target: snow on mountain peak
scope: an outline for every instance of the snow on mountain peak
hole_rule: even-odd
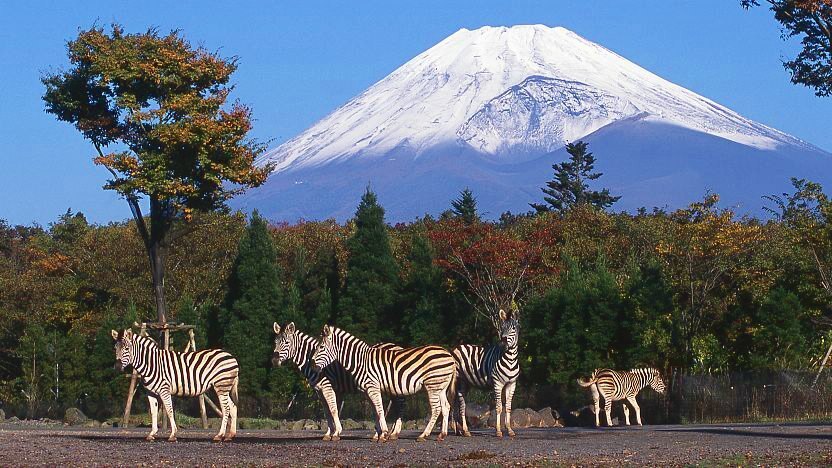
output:
[[[313,167],[355,157],[381,157],[393,151],[405,151],[415,157],[433,148],[450,145],[498,159],[542,155],[589,134],[613,122],[638,116],[714,135],[749,146],[769,150],[784,144],[808,146],[799,140],[745,118],[720,105],[657,76],[609,50],[585,39],[566,28],[540,25],[521,25],[510,27],[482,27],[473,31],[463,28],[417,56],[291,140],[262,156],[259,162],[274,161],[276,171]]]

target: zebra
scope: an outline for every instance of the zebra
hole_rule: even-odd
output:
[[[275,366],[280,366],[286,361],[290,361],[296,365],[299,370],[327,407],[327,431],[323,437],[324,441],[339,441],[342,427],[339,417],[337,402],[337,395],[343,395],[349,393],[356,392],[358,388],[354,378],[338,363],[326,367],[323,372],[315,371],[309,359],[319,343],[317,339],[297,330],[294,321],[288,324],[282,329],[276,321],[273,325],[273,330],[276,335],[274,352],[272,362]],[[402,426],[401,418],[403,403],[403,398],[396,398],[394,409],[398,416],[392,432],[393,436],[397,438]],[[373,346],[379,349],[402,349],[398,346],[390,343],[384,343]],[[378,438],[378,427],[374,434],[374,439]]]
[[[333,362],[338,361],[355,379],[359,388],[368,395],[375,408],[379,430],[379,443],[388,440],[388,432],[381,396],[382,392],[398,396],[412,395],[423,389],[426,391],[431,409],[431,415],[426,427],[417,440],[424,441],[430,434],[441,412],[442,418],[441,433],[436,440],[441,441],[447,436],[448,415],[450,411],[450,404],[446,392],[453,389],[456,377],[456,366],[452,354],[440,346],[433,345],[402,349],[374,349],[360,339],[341,329],[325,325],[323,329],[321,340],[312,357],[314,368],[319,371],[325,368]]]
[[[199,396],[211,388],[217,393],[223,414],[219,432],[212,438],[215,442],[232,440],[236,436],[239,369],[238,361],[230,354],[222,350],[206,350],[182,353],[160,349],[154,341],[148,337],[136,335],[129,328],[121,332],[110,330],[115,343],[115,369],[121,371],[131,366],[141,378],[147,391],[152,420],[152,429],[145,439],[153,441],[158,430],[158,408],[161,401],[169,420],[171,432],[168,440],[175,443],[177,430],[172,403],[172,396]]]
[[[639,405],[636,400],[636,396],[640,391],[648,386],[660,394],[665,394],[666,388],[659,371],[654,368],[640,368],[621,372],[608,369],[596,369],[588,380],[577,379],[577,383],[583,387],[590,387],[592,393],[596,424],[596,427],[600,426],[600,416],[599,395],[604,398],[605,410],[608,426],[612,426],[611,413],[611,402],[626,399],[635,410],[637,425],[642,425]],[[629,409],[626,403],[623,405],[626,425],[630,425]]]
[[[496,437],[502,437],[500,417],[503,410],[503,395],[505,399],[505,426],[510,437],[514,437],[515,433],[511,426],[511,405],[520,371],[518,357],[519,331],[519,311],[507,312],[501,309],[499,313],[499,320],[496,324],[501,343],[484,347],[473,345],[460,345],[452,351],[457,364],[459,376],[456,391],[457,408],[454,413],[455,419],[454,424],[456,432],[460,433],[459,428],[461,424],[461,435],[471,437],[467,424],[465,396],[469,388],[474,387],[492,389],[495,401],[496,419]]]

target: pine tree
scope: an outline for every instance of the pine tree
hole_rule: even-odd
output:
[[[400,298],[402,317],[402,323],[401,342],[413,345],[420,343],[440,343],[445,342],[445,325],[442,312],[442,273],[440,268],[434,264],[434,253],[429,240],[420,234],[413,238],[411,251],[408,257],[410,269],[404,281]]]
[[[477,209],[477,201],[470,189],[466,187],[460,194],[460,198],[452,201],[452,212],[455,217],[462,219],[465,223],[469,224],[479,220],[480,218]]]
[[[400,318],[393,310],[398,286],[398,267],[393,256],[386,226],[384,220],[384,209],[378,204],[376,195],[368,188],[363,196],[355,215],[355,232],[347,243],[349,255],[347,269],[345,290],[338,305],[339,311],[338,325],[346,329],[369,342],[394,339]]]
[[[595,161],[594,155],[587,151],[588,144],[579,140],[576,144],[570,143],[566,145],[567,152],[570,156],[569,160],[552,166],[554,170],[554,179],[546,183],[547,188],[543,188],[545,205],[535,203],[529,204],[539,213],[553,211],[563,213],[578,205],[589,205],[599,209],[604,209],[613,205],[621,197],[611,196],[608,189],[597,191],[589,189],[588,181],[597,180],[603,173],[593,172]]]
[[[231,272],[222,320],[222,343],[227,350],[236,356],[241,368],[240,393],[258,398],[264,397],[269,387],[269,371],[273,345],[272,323],[283,319],[280,315],[284,309],[284,300],[280,285],[280,274],[276,261],[276,251],[266,221],[255,211],[252,216],[248,227],[240,242],[237,257]]]

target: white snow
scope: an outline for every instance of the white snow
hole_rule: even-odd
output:
[[[727,108],[661,78],[618,55],[563,28],[538,25],[506,27],[485,27],[471,31],[463,28],[416,57],[296,137],[260,157],[258,163],[275,162],[275,171],[315,167],[335,161],[353,158],[383,157],[393,150],[407,149],[415,158],[425,151],[444,145],[467,147],[498,159],[536,157],[585,136],[613,122],[635,116],[696,130],[760,149],[775,149],[782,145],[811,146],[795,138],[745,118]]]

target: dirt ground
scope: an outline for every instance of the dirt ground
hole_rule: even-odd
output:
[[[516,439],[496,439],[490,431],[477,431],[472,438],[452,437],[441,443],[432,440],[421,443],[415,441],[416,431],[404,431],[402,440],[380,444],[368,440],[368,431],[348,431],[340,442],[323,442],[316,431],[286,431],[246,430],[239,432],[237,441],[220,444],[210,443],[211,431],[187,430],[179,432],[179,442],[170,443],[163,439],[148,443],[143,438],[148,429],[33,428],[0,423],[0,466],[33,465],[163,465],[186,466],[200,465],[347,466],[399,466],[422,465],[457,466],[541,465],[560,466],[619,466],[623,465],[672,466],[832,466],[832,425],[719,425],[622,427],[598,429],[570,428],[531,429],[519,430]]]

